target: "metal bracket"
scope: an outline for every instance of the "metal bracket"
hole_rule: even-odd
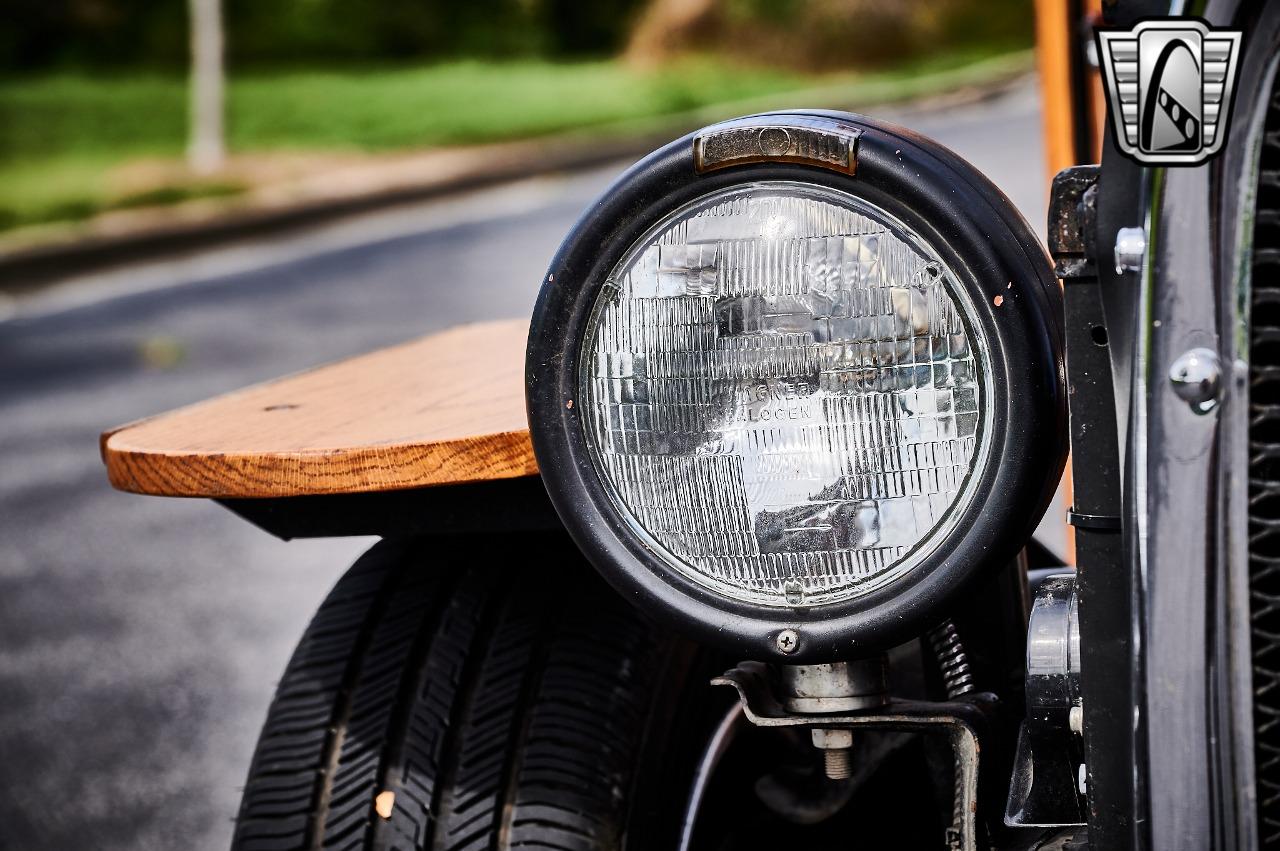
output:
[[[1069,508],[1066,513],[1066,522],[1073,527],[1095,531],[1120,531],[1122,527],[1122,518],[1118,515],[1087,514],[1076,512],[1073,508]]]
[[[947,835],[948,847],[957,851],[978,851],[978,794],[980,735],[997,703],[994,695],[982,693],[967,696],[961,700],[946,702],[891,701],[877,708],[850,713],[804,714],[789,712],[776,697],[771,686],[768,665],[756,662],[744,662],[711,681],[713,685],[728,685],[737,690],[744,715],[755,726],[766,728],[794,727],[832,729],[861,727],[906,732],[939,732],[947,734],[953,751],[957,795],[954,821]]]
[[[1094,278],[1096,274],[1096,253],[1093,241],[1094,221],[1096,217],[1096,188],[1098,173],[1098,166],[1079,166],[1061,171],[1055,178],[1051,195],[1048,220],[1050,250],[1055,262],[1055,274],[1067,284],[1081,278]]]

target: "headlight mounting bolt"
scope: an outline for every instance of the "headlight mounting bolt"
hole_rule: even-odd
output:
[[[853,744],[853,732],[848,729],[813,728],[811,733],[814,746],[823,752],[825,775],[832,780],[846,780],[852,775],[851,749]]]
[[[794,629],[784,629],[776,636],[776,645],[780,652],[787,654],[794,653],[798,646],[799,640],[798,635]]]
[[[883,655],[842,662],[806,665],[783,665],[774,670],[782,704],[787,711],[802,715],[815,716],[814,725],[810,728],[813,746],[822,751],[825,775],[832,780],[846,780],[852,775],[852,761],[853,731],[847,727],[824,726],[818,716],[828,716],[874,709],[888,703],[887,658]]]

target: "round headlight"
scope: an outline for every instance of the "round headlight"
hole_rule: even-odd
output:
[[[986,348],[967,302],[954,298],[955,277],[926,243],[884,210],[841,191],[795,182],[766,181],[717,190],[670,214],[639,241],[600,287],[579,358],[579,396],[589,452],[615,506],[632,529],[668,566],[728,597],[774,607],[826,605],[864,595],[906,574],[942,541],[973,493],[971,472],[985,460],[990,412]]]
[[[566,526],[606,576],[677,620],[760,658],[823,659],[883,647],[923,631],[971,580],[1021,547],[1055,487],[1065,451],[1056,285],[1041,247],[1006,199],[955,156],[904,132],[855,117],[827,115],[771,115],[717,126],[666,147],[627,173],[580,223],[552,265],[535,313],[528,363],[530,422],[543,478]],[[783,631],[800,636],[790,647],[774,640]]]

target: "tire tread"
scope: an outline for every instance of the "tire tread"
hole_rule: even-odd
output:
[[[505,571],[498,567],[430,568],[425,544],[384,542],[371,549],[336,585],[308,627],[281,680],[251,767],[233,841],[235,851],[378,849],[382,851],[468,851],[540,848],[568,851],[624,847],[633,783],[666,659],[676,645],[590,573],[567,542],[557,538],[556,564]],[[395,794],[389,815],[380,814],[374,802],[384,792]]]

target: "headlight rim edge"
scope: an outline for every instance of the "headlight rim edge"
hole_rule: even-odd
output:
[[[983,176],[950,152],[908,132],[859,116],[797,110],[797,114],[843,120],[861,131],[856,177],[803,165],[756,163],[697,174],[693,162],[693,133],[664,147],[629,169],[583,216],[557,253],[538,299],[530,335],[526,375],[531,433],[548,492],[568,531],[609,582],[670,623],[756,659],[795,662],[825,661],[883,649],[922,633],[952,599],[1014,555],[1051,496],[1065,457],[1065,390],[1062,386],[1060,330],[1052,313],[1059,291],[1043,248],[1009,201]],[[865,197],[903,221],[945,259],[974,306],[992,351],[993,412],[990,457],[956,533],[906,576],[861,598],[799,612],[742,604],[713,594],[670,569],[633,539],[609,498],[591,457],[577,413],[565,405],[575,392],[580,339],[595,301],[595,287],[649,227],[693,198],[740,183],[772,179],[797,180]],[[1000,288],[971,268],[975,259],[1009,272],[1017,290]],[[800,647],[784,656],[772,639],[785,627],[800,631]],[[985,503],[1013,520],[1011,529],[983,516]],[[1031,331],[1027,337],[1012,335],[999,324]],[[966,257],[956,243],[971,247],[979,257]],[[1016,442],[1030,453],[1009,454]]]

